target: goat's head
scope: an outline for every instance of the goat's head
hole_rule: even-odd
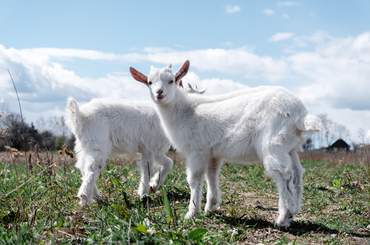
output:
[[[178,71],[174,74],[171,69],[172,65],[170,63],[167,67],[160,69],[156,68],[152,66],[149,76],[147,76],[138,71],[134,68],[130,66],[130,72],[134,79],[145,84],[149,88],[152,98],[154,102],[163,104],[169,103],[174,100],[175,93],[178,86],[181,80],[187,73],[189,69],[190,63],[189,61],[186,61]]]

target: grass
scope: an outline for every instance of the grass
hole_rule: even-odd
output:
[[[222,168],[220,179],[222,194],[222,203],[219,211],[207,215],[203,212],[194,220],[184,221],[188,206],[190,191],[186,180],[184,160],[174,152],[169,155],[175,162],[174,167],[157,193],[151,193],[147,198],[139,198],[136,194],[140,172],[133,162],[134,156],[128,156],[112,159],[96,182],[104,200],[93,204],[89,207],[78,206],[78,200],[75,196],[81,183],[80,171],[73,167],[73,160],[64,156],[56,156],[50,161],[51,154],[39,156],[37,165],[36,160],[32,161],[32,171],[26,164],[15,161],[6,161],[7,157],[0,155],[0,244],[238,244],[370,244],[370,181],[366,164],[334,161],[311,160],[302,155],[302,163],[306,170],[304,177],[304,195],[302,203],[302,210],[288,230],[277,230],[272,227],[277,214],[278,196],[273,182],[265,176],[263,168],[259,165],[244,166],[226,163]],[[206,185],[204,187],[203,209],[205,204]],[[45,164],[48,160],[54,164]]]

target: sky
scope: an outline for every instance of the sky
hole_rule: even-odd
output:
[[[282,86],[290,90],[301,99],[310,113],[317,114],[326,113],[333,121],[346,127],[350,132],[349,142],[358,142],[358,129],[370,130],[370,1],[365,0],[309,1],[155,1],[88,1],[81,0],[47,1],[20,1],[0,0],[0,104],[6,103],[11,111],[19,112],[17,98],[8,71],[11,73],[18,90],[24,116],[29,123],[54,115],[64,115],[67,96],[73,96],[81,105],[95,98],[122,98],[130,100],[150,100],[148,89],[130,76],[128,68],[132,66],[148,75],[151,64],[160,69],[171,63],[174,73],[186,60],[190,60],[190,71],[183,81],[207,90],[205,96],[225,93],[249,87],[264,86]]]

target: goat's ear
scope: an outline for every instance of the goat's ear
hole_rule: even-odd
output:
[[[129,69],[131,74],[134,79],[147,85],[148,85],[147,76],[136,70],[135,68],[131,67]]]
[[[182,80],[180,80],[179,85],[179,86],[183,88]]]
[[[188,88],[191,89],[192,89],[192,87],[188,82]]]
[[[187,60],[177,72],[176,71],[175,78],[176,79],[175,82],[176,82],[180,81],[187,73],[189,69],[190,64],[191,63]]]
[[[204,89],[199,91],[200,94],[202,94],[208,89],[206,88]]]

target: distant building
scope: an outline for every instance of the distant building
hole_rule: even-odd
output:
[[[344,151],[344,150],[348,152],[350,149],[350,145],[347,144],[344,140],[340,139],[338,139],[338,140],[328,147],[326,149],[330,152],[335,152]]]

